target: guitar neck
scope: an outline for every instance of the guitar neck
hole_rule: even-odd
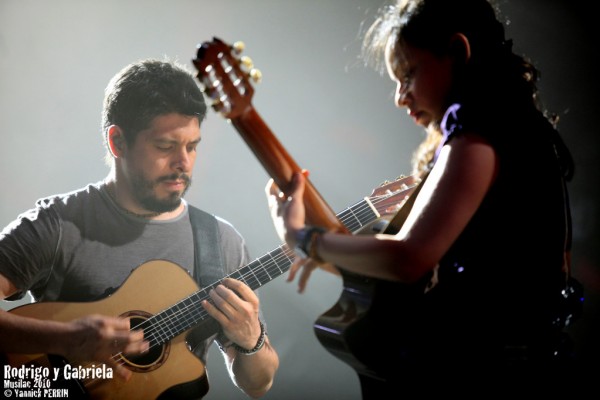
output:
[[[154,343],[159,344],[166,342],[206,320],[210,317],[201,305],[202,300],[210,300],[209,292],[222,282],[218,281],[196,292],[172,306],[144,321],[136,329],[142,328],[146,332],[152,332],[149,340]],[[228,277],[242,281],[253,290],[257,289],[288,271],[293,262],[295,255],[285,244],[258,258],[227,276]],[[349,230],[355,231],[379,218],[379,214],[369,198],[365,198],[337,214],[336,221],[338,217]]]
[[[300,168],[281,144],[257,112],[252,106],[248,106],[241,115],[230,120],[233,125],[268,173],[283,192],[287,193],[291,187],[291,181],[295,172],[301,172]],[[334,213],[308,179],[307,179],[304,197],[304,202],[306,210],[306,220],[308,224],[322,226],[330,229],[344,232],[348,230],[340,222]]]

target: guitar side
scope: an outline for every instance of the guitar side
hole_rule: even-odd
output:
[[[317,319],[314,325],[315,334],[322,345],[332,354],[349,365],[359,374],[359,378],[384,382],[387,378],[388,367],[398,361],[390,358],[390,353],[384,349],[388,346],[394,346],[400,353],[399,344],[410,342],[410,338],[401,337],[406,331],[396,329],[394,325],[411,320],[410,309],[397,309],[389,304],[405,304],[413,306],[423,296],[424,285],[408,285],[369,278],[342,271],[343,289],[337,302]]]
[[[198,291],[198,286],[191,276],[182,268],[175,264],[161,260],[154,260],[141,265],[135,269],[121,287],[109,297],[98,301],[81,303],[41,302],[21,306],[8,311],[17,315],[39,319],[65,322],[92,314],[101,314],[111,316],[128,316],[132,318],[132,328],[136,319],[144,319],[161,311],[184,297]],[[155,399],[165,392],[180,385],[200,391],[195,394],[200,397],[208,391],[208,383],[203,363],[187,349],[186,333],[182,333],[163,346],[150,351],[148,356],[139,360],[122,358],[125,366],[133,372],[131,379],[126,382],[115,376],[107,379],[81,380],[91,399],[130,399],[134,398]],[[10,354],[5,355],[8,363],[14,367],[34,363],[42,365],[49,364],[48,356],[42,354],[32,355]],[[170,390],[168,395],[177,395]],[[90,365],[78,365],[84,368]]]

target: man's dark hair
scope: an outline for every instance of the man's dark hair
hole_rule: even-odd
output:
[[[112,125],[118,125],[123,132],[128,145],[132,145],[138,133],[142,130],[148,128],[155,117],[172,113],[177,113],[189,116],[196,116],[200,122],[206,117],[206,104],[202,93],[193,75],[182,66],[175,62],[152,59],[147,59],[128,65],[116,74],[111,80],[105,90],[102,118],[102,129],[106,144],[107,128]]]

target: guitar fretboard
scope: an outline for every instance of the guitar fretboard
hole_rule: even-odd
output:
[[[158,345],[167,342],[175,337],[200,323],[210,317],[201,305],[202,300],[210,300],[209,292],[221,282],[217,281],[185,298],[174,305],[149,318],[133,329],[143,329],[145,338],[150,341],[151,346]],[[257,289],[288,271],[292,264],[295,257],[294,252],[284,244],[226,276],[242,281],[253,290]],[[379,214],[369,198],[365,198],[337,214],[338,218],[351,232],[355,232],[362,227],[378,218]]]

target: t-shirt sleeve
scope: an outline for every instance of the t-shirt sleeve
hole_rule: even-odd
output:
[[[60,219],[55,211],[43,203],[38,203],[37,207],[23,213],[5,227],[0,234],[0,273],[12,282],[20,291],[20,296],[12,296],[11,299],[18,298],[24,295],[26,291],[34,287],[44,285],[46,282],[55,259],[57,247],[60,237]]]

